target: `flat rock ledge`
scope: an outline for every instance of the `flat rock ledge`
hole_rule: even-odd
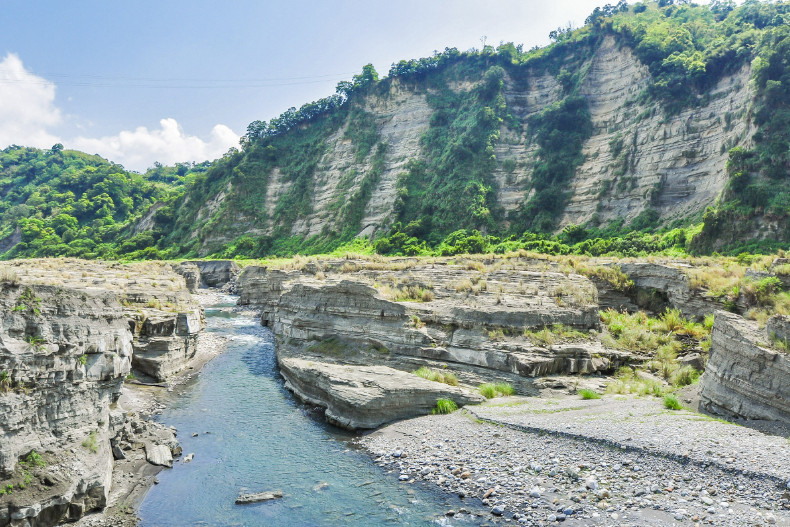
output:
[[[240,505],[243,504],[249,504],[262,502],[277,499],[281,499],[283,495],[282,491],[274,491],[270,492],[266,492],[250,494],[242,494],[236,499],[235,503]]]
[[[424,379],[416,375],[384,366],[373,366],[339,365],[294,358],[280,358],[281,372],[286,381],[286,387],[305,402],[326,408],[325,415],[329,423],[350,430],[375,428],[395,420],[430,414],[439,399],[451,399],[459,406],[481,403],[485,400],[482,396],[463,389]]]

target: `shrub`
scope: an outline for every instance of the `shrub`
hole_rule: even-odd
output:
[[[599,399],[602,397],[598,393],[592,390],[587,389],[583,389],[578,392],[581,396],[583,400],[588,400]]]
[[[457,410],[458,408],[457,404],[453,401],[448,399],[437,399],[437,406],[432,410],[432,414],[448,414],[453,412]]]
[[[77,360],[78,364],[85,366],[87,362],[87,355],[85,354],[81,355],[80,355]]]
[[[0,374],[0,391],[6,393],[10,390],[11,386],[11,379],[7,371],[2,371]]]
[[[664,397],[663,402],[665,408],[672,410],[678,410],[682,409],[682,405],[678,399],[674,394],[669,394]]]
[[[497,393],[494,384],[486,383],[479,386],[478,390],[486,399],[490,399],[496,397]]]

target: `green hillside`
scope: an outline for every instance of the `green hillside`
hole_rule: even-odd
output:
[[[550,46],[528,50],[510,43],[471,51],[448,49],[431,57],[396,63],[382,79],[370,64],[350,81],[338,84],[337,94],[286,112],[269,122],[255,121],[249,127],[239,150],[202,166],[159,167],[139,176],[96,157],[69,151],[45,151],[10,147],[0,155],[0,239],[8,245],[16,231],[22,239],[5,257],[59,255],[138,258],[214,256],[233,257],[326,253],[348,245],[385,254],[447,254],[525,249],[556,253],[598,254],[659,252],[728,253],[772,251],[790,245],[790,4],[748,0],[740,6],[716,0],[707,6],[661,0],[628,5],[623,2],[594,10],[581,29],[557,29]],[[626,103],[646,110],[636,120],[653,118],[657,108],[666,121],[689,109],[704,108],[719,95],[713,88],[725,77],[749,67],[751,96],[748,113],[718,115],[727,131],[738,120],[746,123],[750,134],[728,152],[727,180],[719,199],[705,211],[669,222],[661,220],[653,204],[656,196],[646,193],[642,213],[628,221],[590,221],[583,225],[559,224],[572,196],[571,180],[587,158],[583,146],[594,132],[588,101],[581,89],[591,58],[606,39],[613,39],[649,69],[650,83]],[[420,153],[406,162],[396,178],[393,211],[372,238],[358,239],[387,169],[392,145],[382,134],[382,118],[372,110],[406,94],[423,97],[430,110],[430,122],[419,138]],[[496,196],[501,184],[494,172],[512,172],[518,164],[512,159],[498,160],[495,153],[510,133],[528,138],[530,179],[517,208],[506,209]],[[546,75],[557,81],[561,96],[535,113],[522,115],[507,96],[505,81],[525,88]],[[639,153],[621,139],[610,144],[619,190],[627,189]],[[315,197],[324,187],[329,161],[343,155],[345,165],[331,198],[316,212]],[[152,230],[132,230],[152,204],[158,203]]]

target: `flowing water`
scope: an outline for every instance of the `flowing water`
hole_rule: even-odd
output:
[[[396,474],[388,474],[373,464],[367,455],[354,449],[349,440],[354,436],[326,424],[320,415],[300,403],[285,388],[276,366],[273,336],[253,318],[216,307],[206,309],[208,330],[231,338],[226,351],[206,365],[190,383],[178,387],[163,400],[167,408],[159,418],[165,423],[177,427],[184,454],[195,453],[192,463],[176,462],[174,468],[159,473],[160,484],[153,487],[140,508],[139,514],[145,527],[186,526],[261,526],[476,525],[476,517],[467,515],[450,519],[442,515],[448,510],[463,507],[461,500],[419,484],[398,483]],[[283,499],[252,505],[236,506],[233,501],[242,492],[260,492],[282,489]]]

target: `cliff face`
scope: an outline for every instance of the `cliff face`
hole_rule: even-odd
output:
[[[4,489],[10,484],[14,490],[0,495],[0,525],[34,525],[43,527],[78,518],[88,511],[106,506],[112,478],[113,446],[129,435],[125,411],[117,405],[122,386],[133,365],[160,380],[184,367],[195,350],[194,342],[202,326],[202,309],[191,299],[184,280],[167,266],[158,264],[119,265],[70,260],[29,260],[13,262],[8,268],[17,274],[16,279],[0,283],[0,464],[0,478]],[[163,431],[159,440],[166,449],[178,449],[171,432]],[[44,459],[41,467],[28,457],[34,451]]]
[[[698,215],[720,195],[726,181],[725,165],[730,147],[747,145],[754,130],[746,116],[753,93],[749,87],[749,67],[723,79],[705,95],[707,103],[667,118],[660,104],[642,96],[652,81],[647,67],[639,62],[632,50],[611,36],[603,38],[585,61],[568,65],[578,74],[578,94],[586,100],[594,133],[583,145],[584,161],[575,171],[568,188],[570,198],[556,226],[591,222],[605,225],[615,220],[631,221],[646,209],[654,210],[662,221]],[[406,171],[409,160],[425,160],[424,137],[437,110],[428,97],[439,92],[434,86],[394,79],[387,87],[353,99],[352,105],[364,111],[375,131],[377,142],[386,145],[380,172],[373,176],[377,161],[375,147],[363,158],[358,157],[348,129],[358,126],[351,113],[322,142],[322,153],[308,181],[274,168],[258,176],[266,192],[258,212],[240,214],[229,201],[234,192],[245,193],[243,180],[230,181],[205,200],[198,213],[189,239],[199,237],[203,225],[223,225],[223,229],[211,228],[211,234],[201,242],[199,252],[203,255],[242,235],[254,236],[273,235],[287,204],[290,215],[297,186],[307,195],[287,234],[307,239],[340,232],[348,219],[347,202],[367,185],[371,185],[355,235],[374,236],[386,231],[396,220],[399,192],[398,176]],[[495,185],[495,208],[500,206],[506,213],[520,210],[531,195],[533,168],[538,150],[528,123],[529,118],[567,96],[555,74],[534,72],[516,80],[506,73],[502,92],[508,113],[516,117],[521,125],[503,124],[494,143],[495,167],[490,175]],[[447,81],[448,87],[458,93],[474,89],[481,81]],[[256,226],[256,214],[266,218],[265,227]]]
[[[615,367],[629,355],[605,348],[593,341],[541,346],[532,344],[523,334],[525,328],[538,329],[556,324],[583,331],[599,328],[597,294],[592,283],[582,276],[530,270],[528,265],[518,262],[467,269],[464,265],[438,261],[434,265],[409,262],[380,264],[361,261],[323,261],[299,270],[274,270],[253,266],[246,267],[239,277],[237,287],[241,291],[240,303],[260,305],[262,323],[270,327],[278,338],[278,356],[324,351],[324,341],[338,339],[337,349],[330,345],[329,354],[339,351],[374,352],[367,360],[427,360],[504,372],[529,377],[561,372],[590,373]]]

